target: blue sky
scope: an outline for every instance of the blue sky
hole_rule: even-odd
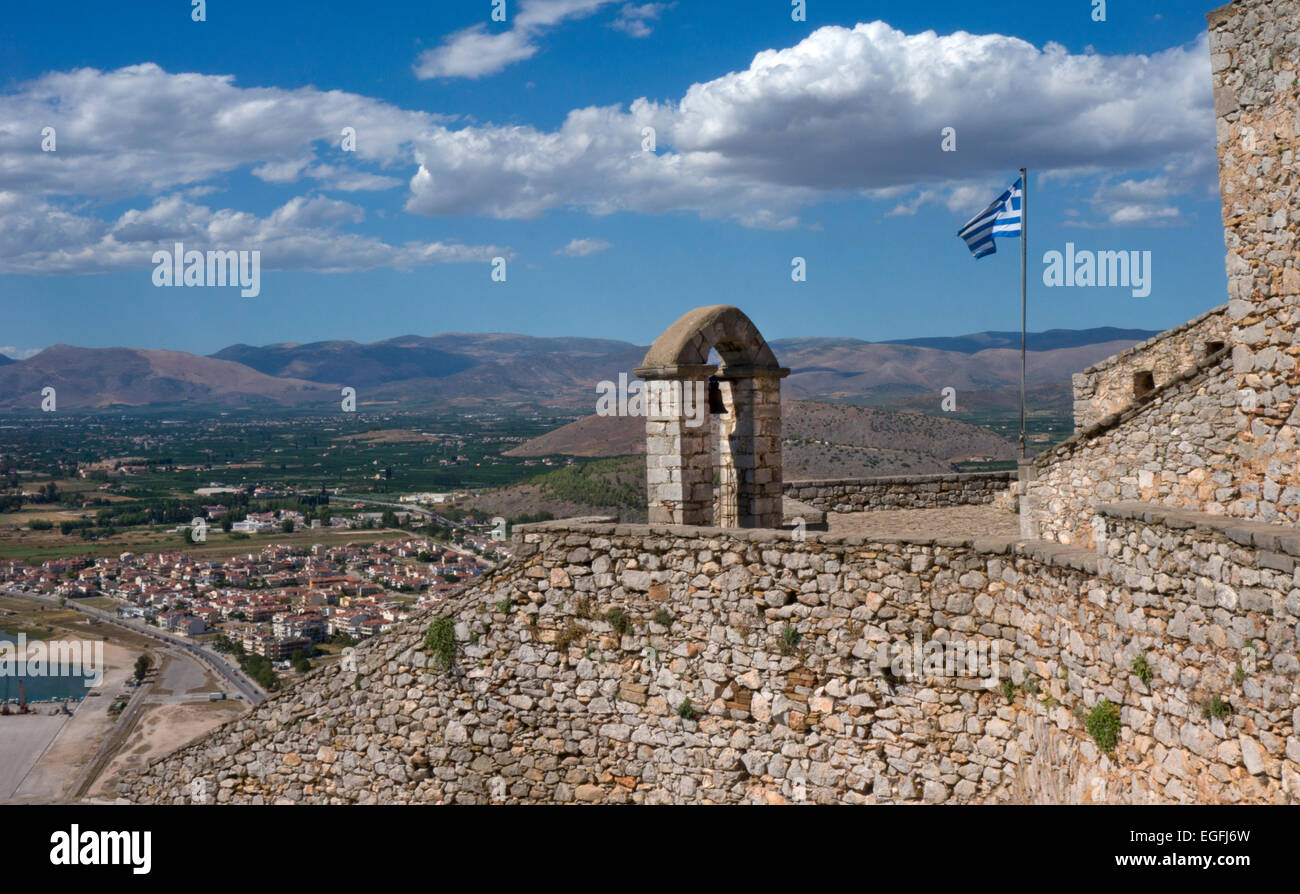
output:
[[[21,356],[54,343],[214,351],[229,345],[479,330],[608,337],[647,343],[686,309],[711,302],[741,305],[768,337],[839,336],[876,340],[1018,328],[1018,243],[1002,241],[997,255],[975,262],[954,232],[1011,182],[1019,165],[1031,167],[1030,328],[1169,327],[1226,299],[1203,2],[1109,2],[1104,23],[1092,21],[1093,2],[807,2],[807,22],[793,22],[788,0],[634,3],[606,0],[506,0],[506,22],[492,22],[492,0],[365,4],[212,0],[203,22],[192,21],[189,0],[124,4],[11,2],[0,38],[0,350]],[[180,239],[190,249],[259,249],[262,293],[243,299],[234,288],[154,288],[152,254]],[[1070,241],[1082,249],[1151,251],[1153,292],[1042,287],[1043,253]],[[340,150],[341,125],[357,129],[357,152]],[[806,258],[808,282],[791,282],[791,258]],[[956,127],[957,152],[942,152],[940,129]],[[507,258],[506,282],[491,282],[491,258]],[[55,127],[56,151],[40,151],[44,127]],[[655,152],[641,151],[643,127],[655,127]]]

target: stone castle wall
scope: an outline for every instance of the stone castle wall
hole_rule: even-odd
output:
[[[1300,318],[1300,273],[1296,261],[1300,208],[1296,193],[1294,144],[1300,132],[1296,73],[1300,66],[1300,0],[1244,0],[1209,14],[1211,66],[1213,74],[1230,302],[1226,305],[1075,377],[1076,435],[1034,459],[1022,483],[1022,534],[1090,547],[1094,506],[1114,500],[1136,500],[1254,520],[1292,524],[1300,522],[1300,451],[1297,447],[1300,342],[1295,338]],[[1206,367],[1205,347],[1225,340],[1231,358],[1219,368]],[[1154,371],[1155,392],[1134,398],[1133,374],[1145,370]]]
[[[1274,526],[1140,504],[1117,504],[1100,509],[1106,524],[1099,571],[1114,584],[1108,597],[1120,601],[1110,612],[1119,634],[1130,634],[1145,650],[1155,678],[1150,695],[1128,712],[1129,722],[1154,739],[1155,783],[1169,779],[1194,800],[1203,802],[1206,791],[1225,783],[1245,800],[1258,795],[1259,787],[1279,783],[1290,802],[1300,798],[1300,704],[1296,635],[1300,618],[1300,575],[1295,571],[1300,554],[1300,535]],[[1185,767],[1197,773],[1173,772]],[[1214,710],[1216,698],[1224,707]]]
[[[866,542],[861,538],[810,534],[805,542],[732,529],[560,523],[520,527],[517,559],[440,609],[454,624],[455,664],[437,668],[419,641],[432,613],[358,650],[356,671],[330,668],[125,781],[122,794],[133,801],[190,802],[197,788],[218,802],[678,802],[1269,801],[1300,801],[1300,741],[1294,736],[1300,697],[1294,686],[1295,571],[1300,541],[1247,547],[1252,532],[1215,527],[1209,516],[1153,516],[1123,506],[1101,510],[1108,520],[1101,554],[1055,544],[984,540]],[[916,643],[922,655],[943,641],[999,647],[998,685],[933,666],[913,680],[882,669],[880,645]],[[1115,754],[1104,756],[1084,731],[1084,715],[1103,697],[1122,707]],[[1132,668],[1139,654],[1153,671],[1147,685]],[[1203,706],[1216,696],[1225,707],[1208,713]]]
[[[1142,387],[1135,379],[1142,374],[1149,374],[1154,387],[1163,386],[1197,364],[1200,360],[1224,347],[1227,335],[1226,305],[1215,308],[1190,321],[1109,358],[1073,376],[1075,432],[1080,432],[1125,409],[1137,396],[1134,387]]]
[[[1300,522],[1300,453],[1296,446],[1297,398],[1300,394],[1299,343],[1295,342],[1300,319],[1300,269],[1297,265],[1297,234],[1300,230],[1300,195],[1295,148],[1299,133],[1297,73],[1300,66],[1300,3],[1296,0],[1241,0],[1208,16],[1227,265],[1232,372],[1239,398],[1234,423],[1234,476],[1241,493],[1254,500],[1247,517]]]
[[[1222,514],[1247,514],[1230,469],[1235,399],[1225,351],[1221,351],[1131,405],[1121,414],[1105,419],[1038,456],[1022,467],[1021,535],[1091,548],[1094,544],[1094,518],[1096,505],[1117,501],[1139,501]]]
[[[1300,218],[1294,188],[1300,0],[1244,0],[1209,15],[1230,300],[1218,323],[1207,317],[1083,374],[1083,418],[1076,435],[1021,468],[1022,540],[866,539],[813,533],[798,541],[780,531],[559,522],[518,528],[516,558],[437,608],[358,648],[355,667],[332,666],[122,782],[123,797],[146,802],[825,802],[1300,802],[1300,569],[1300,458],[1295,441],[1300,280],[1294,241]],[[831,508],[916,508],[927,500],[983,500],[988,477],[917,489],[917,482],[789,482],[786,494]],[[935,643],[998,649],[998,687],[956,668],[926,667],[915,677],[882,665],[880,649],[914,642],[924,657]],[[1085,720],[1104,699],[1119,706],[1116,747],[1103,754]],[[1114,407],[1135,372],[1150,368],[1154,390]],[[450,635],[451,664],[443,667],[425,629]],[[1203,356],[1213,326],[1227,329],[1225,350]]]
[[[796,480],[785,482],[784,495],[827,512],[853,512],[883,509],[913,509],[993,503],[1005,499],[1016,479],[1016,472],[963,473],[913,476],[893,476],[840,479]]]

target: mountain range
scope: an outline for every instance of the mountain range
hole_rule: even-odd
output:
[[[59,408],[122,408],[154,405],[204,407],[307,406],[337,403],[342,386],[357,388],[357,405],[541,405],[578,408],[592,405],[597,381],[614,381],[640,364],[647,348],[622,341],[584,338],[543,338],[511,334],[446,333],[429,337],[411,335],[365,344],[349,341],[230,346],[207,357],[176,351],[55,345],[21,362],[0,355],[0,409],[37,409],[44,386],[56,387]],[[780,361],[793,371],[784,386],[786,397],[890,406],[922,396],[928,402],[942,387],[956,388],[965,407],[1001,405],[1011,399],[1019,382],[1019,333],[983,332],[957,337],[874,342],[843,338],[796,338],[770,342]],[[1055,401],[1068,399],[1071,374],[1157,333],[1106,327],[1086,330],[1053,330],[1029,335],[1028,383]]]
[[[1118,341],[1141,342],[1159,333],[1154,331],[1111,327],[1099,327],[1083,330],[1052,329],[1036,333],[1027,333],[1027,350],[1044,351]],[[1021,333],[1017,331],[986,331],[963,336],[947,337],[927,337],[886,341],[881,344],[896,344],[932,348],[940,350],[973,353],[992,348],[1020,348]]]

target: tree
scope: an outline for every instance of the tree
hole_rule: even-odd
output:
[[[232,531],[233,525],[232,515],[228,512],[222,517],[221,524],[221,528],[223,532],[228,534]]]
[[[285,518],[281,524],[281,531],[286,534],[294,533],[295,525],[293,519]]]
[[[134,675],[137,682],[143,682],[151,666],[151,660],[148,655],[142,654],[136,659],[134,670]]]
[[[256,654],[244,654],[240,660],[241,668],[263,688],[269,691],[278,690],[280,682],[271,662],[263,656]]]

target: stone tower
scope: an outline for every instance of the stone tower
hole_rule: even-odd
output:
[[[744,313],[734,306],[717,305],[697,308],[685,314],[655,341],[635,374],[646,382],[648,507],[650,523],[752,528],[778,528],[782,521],[782,485],[780,381],[790,370],[781,367],[762,335]],[[718,438],[717,488],[715,493],[713,438]],[[720,366],[708,363],[714,349],[722,360]]]
[[[1300,0],[1242,0],[1208,14],[1228,282],[1231,359],[1236,391],[1235,484],[1244,499],[1247,517],[1283,522],[1300,523],[1300,455],[1297,451],[1300,341],[1296,339],[1300,319],[1300,267],[1297,256],[1297,236],[1300,231],[1300,173],[1297,169],[1296,146],[1300,131],[1300,91],[1296,88],[1300,65]]]

